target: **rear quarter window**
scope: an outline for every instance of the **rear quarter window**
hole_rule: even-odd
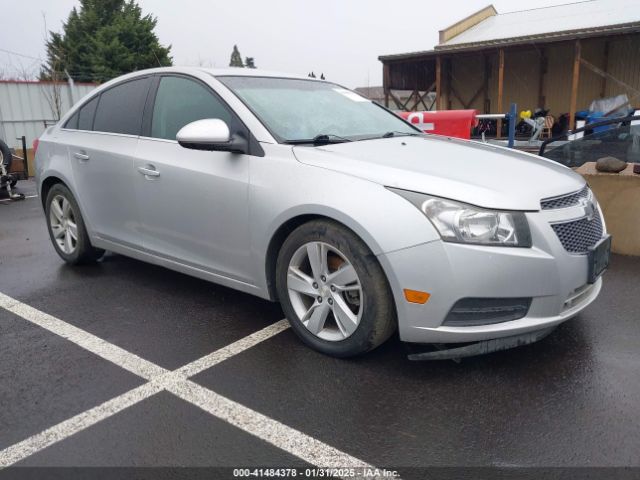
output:
[[[64,128],[71,129],[75,129],[91,131],[93,127],[94,118],[100,95],[96,95],[77,110],[67,122],[65,123]]]
[[[92,130],[93,122],[96,109],[99,100],[99,96],[96,96],[82,107],[79,111],[77,128],[81,130]]]
[[[72,115],[72,117],[65,123],[64,128],[71,129],[76,129],[78,128],[78,124],[79,110]]]

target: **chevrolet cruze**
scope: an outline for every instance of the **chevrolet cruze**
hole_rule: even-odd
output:
[[[107,250],[153,263],[280,303],[292,327],[301,340],[322,353],[342,357],[364,353],[381,344],[397,330],[403,342],[455,344],[454,352],[480,352],[534,341],[582,310],[598,296],[609,255],[610,242],[598,204],[582,177],[554,161],[487,144],[423,134],[390,111],[332,82],[244,69],[159,68],[118,77],[94,90],[40,138],[36,158],[38,187],[55,252],[71,265],[95,261]]]

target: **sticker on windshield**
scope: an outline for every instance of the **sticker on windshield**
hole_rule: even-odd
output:
[[[338,93],[339,93],[353,101],[360,102],[369,102],[370,100],[355,93],[345,89],[339,88],[334,88],[332,89]]]

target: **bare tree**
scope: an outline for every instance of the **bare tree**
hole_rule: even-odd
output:
[[[41,70],[41,77],[47,77],[49,81],[41,85],[42,90],[46,100],[49,105],[55,121],[60,119],[62,115],[62,98],[61,91],[65,76],[62,70],[61,60],[58,60],[48,65],[42,65]],[[42,12],[44,27],[44,38],[46,43],[48,33],[46,19],[46,14]],[[63,58],[63,55],[55,55],[57,59]]]
[[[53,119],[57,121],[62,117],[62,86],[64,83],[61,73],[56,71],[52,73],[51,80],[41,82],[41,88],[44,96],[50,108],[53,115]]]

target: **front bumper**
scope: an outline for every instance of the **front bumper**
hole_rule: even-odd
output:
[[[570,254],[565,250],[549,224],[560,215],[570,218],[580,212],[565,209],[561,214],[536,212],[527,214],[532,234],[533,248],[487,247],[435,241],[384,254],[378,257],[389,279],[397,308],[400,338],[404,341],[422,343],[461,343],[501,338],[553,327],[574,316],[590,304],[598,295],[602,286],[602,278],[588,285],[588,256]],[[517,320],[478,326],[442,326],[443,322],[454,304],[464,297],[497,298],[532,297],[531,305],[526,316]],[[410,303],[404,300],[404,288],[429,292],[431,296],[425,304]]]

